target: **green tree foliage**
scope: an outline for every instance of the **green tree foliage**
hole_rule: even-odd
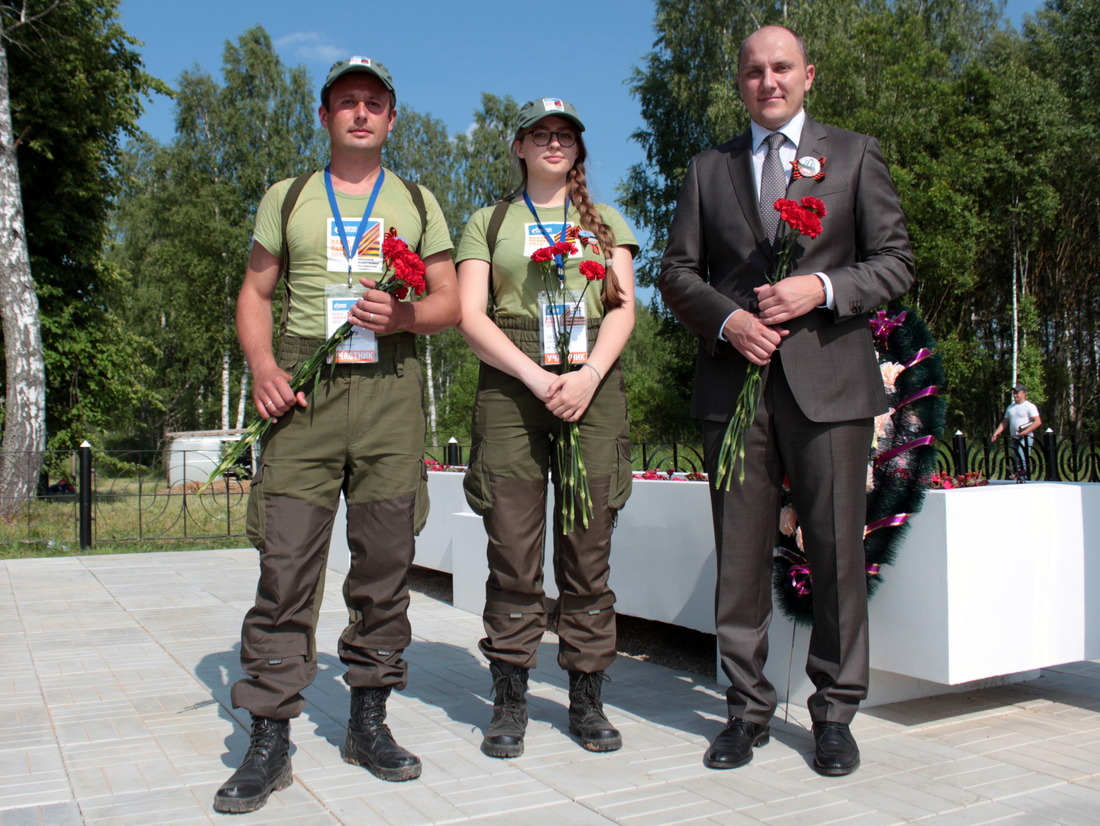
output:
[[[109,299],[123,275],[103,259],[110,205],[119,188],[117,173],[123,137],[137,134],[136,122],[142,111],[142,99],[167,87],[144,72],[136,42],[119,26],[116,0],[0,0],[0,11],[6,24],[28,18],[34,21],[7,31],[13,128],[20,141],[17,148],[30,259],[38,293],[47,379],[46,421],[50,445],[73,447],[97,429],[126,420],[130,411],[144,397],[148,366],[143,360],[147,342],[124,324]]]
[[[666,313],[662,314],[655,308],[638,304],[636,311],[634,331],[623,352],[622,363],[627,392],[631,434],[635,442],[653,445],[671,441],[692,443],[700,440],[698,427],[690,418],[690,396],[683,393],[681,388],[690,384],[693,372],[696,341]]]
[[[1040,228],[1040,239],[1032,257],[1034,293],[1039,317],[1045,321],[1038,328],[1042,346],[1046,397],[1059,410],[1058,428],[1095,433],[1100,427],[1100,344],[1097,331],[1100,327],[1100,169],[1090,161],[1100,143],[1100,110],[1095,104],[1100,91],[1100,66],[1095,59],[1100,42],[1100,2],[1096,0],[1050,0],[1024,28],[1029,64],[1035,72],[1063,89],[1067,117],[1074,130],[1055,141],[1051,149],[1058,157],[1050,180],[1058,195],[1055,217]]]
[[[760,25],[779,22],[802,33],[818,75],[806,106],[812,118],[879,137],[898,187],[917,258],[918,279],[911,293],[897,304],[918,308],[938,337],[948,373],[949,425],[984,436],[1000,417],[1012,379],[1024,380],[1044,407],[1044,418],[1060,429],[1082,426],[1096,405],[1097,302],[1096,298],[1097,174],[1072,159],[1095,155],[1098,120],[1093,102],[1100,83],[1094,55],[1099,42],[1099,0],[1052,0],[1022,36],[1002,26],[999,3],[944,0],[824,0],[766,3],[731,0],[657,0],[656,45],[631,79],[647,125],[636,134],[649,159],[631,170],[621,189],[627,214],[651,231],[654,245],[641,264],[640,282],[653,284],[682,176],[692,155],[744,131],[749,121],[736,92],[736,53],[742,40]],[[1074,365],[1074,354],[1085,359],[1092,375]]]
[[[246,369],[237,344],[233,320],[235,301],[247,263],[256,208],[271,184],[323,164],[325,144],[317,122],[315,93],[304,69],[283,66],[265,30],[257,26],[224,47],[221,84],[199,69],[183,73],[177,83],[176,139],[167,147],[147,138],[133,143],[128,149],[126,189],[117,204],[115,260],[129,272],[132,279],[117,296],[133,326],[151,341],[156,393],[141,408],[139,437],[146,443],[167,431],[237,426],[250,407]]]
[[[394,130],[385,146],[385,164],[396,172],[429,188],[439,201],[456,248],[466,223],[473,212],[508,194],[515,183],[510,149],[519,107],[513,98],[483,94],[481,108],[474,113],[472,124],[466,133],[451,136],[442,121],[401,106]],[[471,413],[477,384],[478,360],[455,328],[419,340],[428,389],[429,442],[444,443],[453,436],[463,443],[468,439]]]

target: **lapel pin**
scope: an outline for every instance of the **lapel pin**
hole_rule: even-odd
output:
[[[815,180],[822,180],[826,175],[824,169],[826,157],[816,158],[809,156],[805,156],[795,161],[791,161],[792,169],[792,179],[807,178],[812,178]]]

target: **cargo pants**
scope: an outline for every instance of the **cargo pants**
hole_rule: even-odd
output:
[[[260,553],[260,572],[255,603],[244,618],[240,661],[247,676],[232,686],[232,704],[262,716],[285,720],[301,714],[304,703],[301,693],[314,679],[317,669],[315,630],[322,599],[331,533],[341,491],[347,503],[347,538],[352,560],[342,589],[350,620],[339,638],[338,653],[347,670],[344,678],[351,687],[405,687],[408,669],[402,655],[411,638],[407,573],[414,556],[414,536],[427,518],[426,470],[423,462],[424,418],[421,375],[412,334],[403,333],[380,337],[378,363],[322,367],[307,407],[290,410],[269,431],[249,496],[247,534]],[[279,349],[278,364],[291,373],[313,353],[322,340],[285,337]]]
[[[537,650],[548,621],[543,582],[547,482],[553,462],[553,441],[561,436],[563,421],[551,414],[520,380],[482,363],[474,411],[471,456],[464,483],[467,502],[483,519],[488,539],[487,553],[489,570],[483,619],[486,636],[479,643],[480,650],[490,659],[528,668],[535,667]],[[561,490],[554,478],[553,568],[559,593],[557,630],[559,638],[558,664],[565,670],[589,673],[604,671],[614,661],[616,650],[614,592],[608,587],[611,532],[618,512],[628,498],[632,482],[625,387],[618,362],[602,380],[578,426],[594,511],[587,530],[578,522],[570,533],[562,534],[560,512]],[[500,318],[495,322],[532,359],[539,354],[538,319]],[[598,331],[598,322],[589,322],[589,352]]]

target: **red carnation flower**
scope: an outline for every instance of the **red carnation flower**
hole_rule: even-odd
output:
[[[426,287],[424,277],[426,270],[425,265],[415,253],[407,253],[397,258],[393,263],[394,275],[396,279],[403,281],[406,287],[411,287],[416,295],[422,295]]]
[[[590,281],[602,280],[606,274],[606,269],[604,265],[596,261],[588,260],[580,262],[579,271]]]
[[[383,241],[382,250],[383,257],[386,261],[391,262],[408,251],[407,243],[399,237],[388,237]]]
[[[824,202],[817,198],[812,196],[806,196],[801,199],[801,206],[814,212],[820,217],[824,217],[828,214]]]
[[[553,247],[547,245],[536,250],[530,256],[531,260],[537,263],[544,263],[553,260],[554,254]]]
[[[807,196],[807,200],[817,203],[810,205],[800,203],[787,199],[776,200],[775,207],[780,213],[780,217],[795,233],[808,236],[813,239],[822,233],[822,225],[820,215],[814,207],[818,205],[824,210],[824,204],[817,199]]]

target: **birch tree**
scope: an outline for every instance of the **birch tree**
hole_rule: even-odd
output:
[[[176,83],[176,135],[166,146],[147,137],[127,147],[127,191],[115,210],[116,244],[111,257],[130,277],[115,298],[133,327],[155,343],[155,398],[141,409],[141,428],[154,440],[166,431],[241,426],[248,409],[250,379],[236,339],[233,315],[250,248],[255,211],[265,191],[278,180],[320,167],[325,147],[316,117],[317,94],[304,69],[284,66],[264,28],[255,26],[224,46],[221,82],[199,67],[181,74]]]
[[[166,92],[168,88],[144,71],[136,41],[124,32],[117,19],[118,0],[0,0],[12,130],[17,139],[3,141],[4,163],[17,160],[18,188],[22,195],[26,251],[33,274],[33,288],[21,291],[19,311],[28,315],[16,330],[5,329],[5,352],[27,347],[21,337],[36,327],[30,297],[37,296],[37,324],[41,337],[41,362],[29,373],[24,368],[5,384],[4,394],[18,393],[27,381],[45,382],[44,420],[9,409],[6,424],[11,427],[37,426],[48,447],[74,448],[86,438],[99,443],[106,427],[125,428],[131,412],[147,392],[146,343],[121,323],[108,298],[121,273],[103,260],[111,203],[118,190],[117,166],[123,137],[136,134],[143,101],[154,91]],[[5,433],[4,449],[14,450],[16,439]],[[26,468],[27,477],[37,479],[39,468]],[[11,187],[5,189],[5,207],[11,204]]]
[[[6,369],[3,443],[0,447],[0,517],[9,518],[18,510],[21,502],[33,492],[45,445],[45,386],[42,342],[38,314],[38,302],[28,252],[16,152],[16,142],[12,130],[5,22],[0,15],[0,257],[0,313],[3,323]]]

